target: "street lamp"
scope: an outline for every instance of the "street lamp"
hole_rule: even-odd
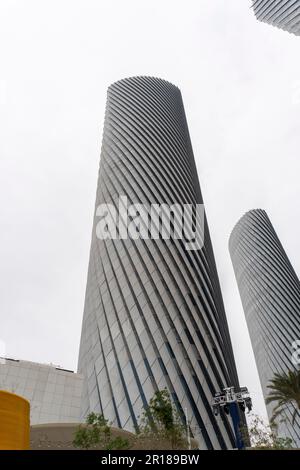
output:
[[[247,387],[241,387],[236,393],[234,387],[228,387],[223,389],[223,392],[216,392],[212,404],[212,406],[215,417],[221,412],[221,408],[228,416],[230,414],[232,420],[235,433],[236,443],[238,449],[243,449],[245,446],[241,435],[240,428],[240,415],[239,410],[245,414],[246,407],[249,413],[252,409],[252,401],[248,391]]]

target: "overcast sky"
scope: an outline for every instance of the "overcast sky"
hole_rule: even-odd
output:
[[[6,347],[6,356],[41,362],[50,362],[76,370],[87,272],[102,131],[107,87],[114,81],[133,75],[158,76],[176,84],[182,92],[216,257],[241,385],[248,386],[253,398],[255,412],[264,415],[265,411],[248,333],[228,250],[228,238],[235,223],[247,210],[258,207],[266,209],[298,275],[300,271],[299,149],[300,145],[300,38],[259,22],[254,18],[250,0],[109,0],[0,0],[0,336]]]

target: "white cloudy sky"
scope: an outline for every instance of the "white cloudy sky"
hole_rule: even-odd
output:
[[[52,362],[70,368],[76,368],[81,325],[104,111],[107,86],[118,79],[134,75],[152,75],[167,79],[181,88],[209,221],[241,383],[248,386],[252,394],[256,412],[264,415],[264,407],[250,343],[227,246],[229,233],[237,220],[247,209],[261,207],[267,210],[296,270],[300,274],[299,237],[300,233],[299,180],[300,38],[257,22],[250,7],[250,0],[139,0],[0,0],[0,317],[0,339],[5,343],[7,356],[43,362]]]

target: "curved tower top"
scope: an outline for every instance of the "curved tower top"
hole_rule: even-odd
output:
[[[300,0],[252,0],[254,12],[258,20],[272,25],[296,35],[300,35]]]

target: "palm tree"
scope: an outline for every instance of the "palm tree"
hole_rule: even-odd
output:
[[[271,420],[274,424],[274,421],[279,415],[283,413],[285,409],[288,405],[293,404],[295,407],[293,414],[292,424],[294,424],[297,415],[299,415],[300,407],[300,370],[298,371],[289,371],[286,373],[275,373],[274,378],[270,382],[271,384],[267,386],[271,391],[268,396],[266,400],[266,405],[276,400],[277,404],[273,410],[273,414]]]

